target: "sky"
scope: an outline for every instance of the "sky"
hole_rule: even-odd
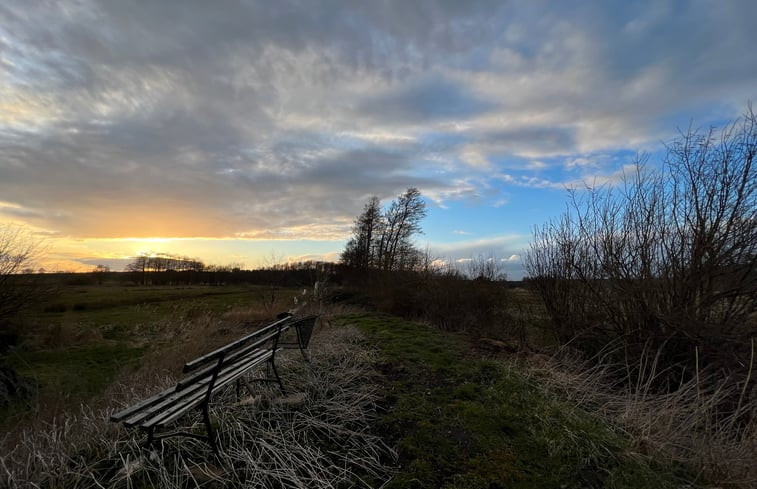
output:
[[[751,0],[679,1],[315,1],[10,1],[0,3],[0,223],[22,224],[44,241],[46,253],[38,263],[50,270],[86,271],[101,263],[119,271],[137,253],[171,253],[199,258],[210,264],[252,267],[292,260],[337,260],[357,215],[373,194],[386,204],[409,187],[417,187],[427,201],[428,213],[415,244],[441,259],[459,263],[480,255],[493,256],[515,280],[523,275],[522,260],[534,227],[563,212],[570,188],[616,183],[640,154],[648,154],[653,166],[679,131],[720,125],[738,117],[757,96],[757,3]]]

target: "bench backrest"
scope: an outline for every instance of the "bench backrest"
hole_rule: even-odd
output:
[[[279,336],[287,329],[292,319],[292,315],[288,314],[274,322],[242,338],[191,361],[184,365],[183,372],[188,373],[196,370],[202,367],[211,367],[218,364],[219,360],[226,361],[230,361],[257,348],[260,348],[272,340],[274,349]]]
[[[316,315],[311,315],[297,320],[289,326],[296,329],[299,346],[302,350],[308,348],[310,339],[312,335],[318,316]]]

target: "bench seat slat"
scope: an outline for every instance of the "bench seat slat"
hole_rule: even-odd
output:
[[[140,426],[147,429],[168,424],[182,416],[187,411],[201,404],[208,391],[204,387],[201,392],[192,395],[183,400],[182,404],[178,404],[158,413],[152,419],[141,421]],[[212,390],[212,393],[217,392],[239,378],[245,373],[251,369],[267,360],[273,355],[273,351],[268,350],[263,357],[258,357],[255,363],[239,365],[235,368],[229,370],[218,376]],[[203,381],[203,385],[207,384],[209,379]]]
[[[115,414],[111,415],[110,420],[114,422],[119,422],[137,412],[160,401],[172,393],[176,391],[176,386],[173,386],[145,399]]]
[[[210,376],[217,365],[213,365],[203,370],[185,378],[180,380],[178,384],[162,391],[133,405],[126,409],[114,414],[110,417],[111,421],[118,422],[123,420],[144,409],[160,402],[173,393],[184,389],[192,384],[195,380],[199,380],[202,376]],[[250,353],[251,349],[246,348],[244,352],[234,355],[233,360],[236,362],[242,355]],[[265,350],[257,350],[262,353]]]
[[[179,405],[189,399],[194,399],[197,395],[201,396],[205,394],[206,390],[202,384],[195,384],[192,388],[179,391],[172,391],[160,402],[147,407],[135,413],[130,417],[125,419],[123,422],[126,427],[132,427],[140,424],[146,419],[155,414],[163,411],[167,408],[173,405]]]
[[[203,370],[183,379],[176,385],[166,389],[131,406],[110,416],[111,421],[118,422],[129,417],[138,412],[146,408],[165,400],[168,396],[189,386],[195,381],[200,379],[205,376],[210,376],[217,365],[212,365]],[[248,351],[235,355],[235,359],[251,351]],[[265,350],[259,350],[262,354]],[[178,399],[180,395],[175,398]]]
[[[180,407],[188,402],[190,402],[197,398],[201,400],[207,394],[207,384],[211,381],[211,377],[206,377],[183,389],[179,390],[175,388],[163,392],[164,396],[162,400],[147,406],[124,421],[124,424],[129,427],[144,423],[145,420],[160,413],[173,405]],[[223,367],[216,380],[216,385],[229,371],[240,368],[241,365],[247,369],[251,368],[266,360],[270,357],[270,351],[260,350],[249,358],[245,358],[239,359],[234,363],[229,364]],[[218,389],[214,388],[214,392]]]
[[[170,392],[164,391],[168,394],[163,401],[150,406],[145,406],[144,410],[135,414],[123,423],[128,427],[139,425],[147,428],[153,424],[165,424],[160,422],[163,414],[177,412],[181,414],[201,403],[207,394],[207,386],[212,377],[205,377],[187,388]],[[221,388],[242,375],[247,371],[268,360],[274,353],[270,350],[258,350],[250,353],[248,357],[242,358],[223,367],[216,379],[212,393],[216,392]]]

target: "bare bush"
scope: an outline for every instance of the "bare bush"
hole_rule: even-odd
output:
[[[504,337],[513,334],[512,319],[507,309],[510,303],[508,287],[504,281],[490,280],[482,278],[471,280],[457,270],[449,268],[419,273],[410,272],[402,274],[396,273],[391,276],[391,286],[385,286],[375,294],[381,299],[379,307],[392,313],[409,319],[426,321],[444,331],[465,331],[483,336]]]
[[[472,258],[467,262],[466,269],[467,276],[472,279],[486,281],[506,281],[507,277],[504,265],[502,261],[498,259],[494,253],[490,253],[486,255],[480,254]]]
[[[757,118],[750,108],[741,120],[725,128],[701,133],[692,129],[668,146],[667,156],[659,169],[650,168],[642,157],[620,187],[589,188],[587,193],[573,192],[568,209],[561,217],[537,229],[525,263],[532,283],[544,300],[560,340],[570,341],[590,353],[598,351],[610,339],[621,338],[626,347],[622,354],[638,359],[648,346],[661,354],[667,367],[676,365],[690,373],[696,348],[701,364],[736,375],[748,361],[749,339],[757,335],[757,326],[754,315],[757,310],[757,170],[754,159],[757,148]]]
[[[0,323],[31,303],[39,299],[39,295],[42,290],[38,282],[25,275],[32,270],[36,260],[43,250],[43,246],[39,239],[35,238],[29,230],[20,226],[0,225]]]

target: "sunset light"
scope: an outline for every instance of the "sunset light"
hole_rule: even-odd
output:
[[[736,118],[755,96],[754,30],[744,24],[744,10],[716,2],[705,7],[651,2],[627,7],[551,5],[538,2],[390,7],[383,2],[329,7],[314,2],[293,11],[279,3],[182,6],[181,20],[166,26],[178,7],[168,1],[143,8],[129,3],[6,4],[0,27],[3,45],[0,95],[0,222],[24,224],[46,240],[48,253],[39,264],[47,269],[84,270],[105,261],[116,271],[134,254],[153,252],[194,256],[211,263],[235,262],[254,268],[272,253],[289,258],[337,259],[365,200],[374,194],[386,203],[410,186],[419,188],[430,207],[418,245],[446,262],[490,252],[505,258],[524,254],[533,226],[561,212],[568,188],[617,183],[639,154],[649,154],[653,166],[678,127],[706,127]],[[510,275],[522,276],[522,264],[507,260]]]
[[[368,489],[559,488],[757,488],[757,0],[0,0],[0,488],[353,488]]]

